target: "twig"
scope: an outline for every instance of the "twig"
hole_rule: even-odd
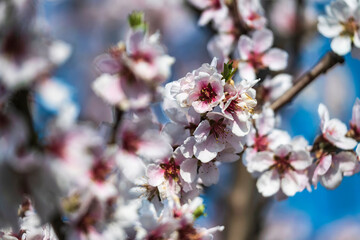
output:
[[[301,53],[301,45],[305,35],[306,34],[305,30],[305,25],[304,21],[305,19],[304,12],[305,4],[306,6],[305,0],[297,0],[296,3],[296,10],[295,8],[296,14],[295,29],[291,37],[292,52],[290,60],[289,67],[290,72],[294,75],[297,72],[298,68],[298,60]]]
[[[29,105],[30,90],[25,88],[17,91],[13,94],[10,100],[10,104],[22,115],[25,120],[29,133],[29,137],[28,144],[29,148],[34,148],[41,151],[43,147],[38,141],[38,137],[36,132],[34,128],[33,121],[30,110]],[[51,224],[59,240],[66,240],[66,226],[62,220],[60,212],[56,212],[51,220]]]
[[[250,174],[240,160],[236,162],[234,168],[236,168],[236,175],[232,189],[233,189],[228,198],[227,207],[226,230],[224,239],[233,240],[254,240],[258,239],[263,223],[263,215],[264,211],[268,205],[270,198],[265,198],[258,193],[256,186],[256,180]]]
[[[229,10],[229,12],[234,21],[235,26],[237,31],[235,33],[236,37],[238,37],[242,34],[246,34],[251,30],[248,26],[244,21],[239,11],[238,4],[237,0],[230,0],[226,2]]]
[[[115,108],[114,111],[114,123],[113,123],[108,144],[114,144],[116,141],[116,137],[117,131],[120,125],[121,120],[123,115],[123,111],[122,111],[117,108]]]
[[[303,75],[296,81],[295,85],[286,92],[280,97],[272,103],[270,107],[275,111],[279,110],[283,106],[288,103],[299,93],[308,85],[320,75],[327,72],[331,68],[335,65],[339,63],[341,64],[345,61],[344,58],[338,55],[333,52],[329,52],[324,55],[314,67]]]
[[[22,116],[26,123],[29,133],[28,147],[33,147],[38,149],[42,147],[38,144],[38,138],[35,130],[33,126],[33,121],[31,115],[31,114],[28,103],[30,92],[28,89],[20,89],[13,94],[10,100],[11,103],[15,108]]]

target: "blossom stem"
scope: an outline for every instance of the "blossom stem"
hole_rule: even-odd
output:
[[[113,123],[108,144],[115,144],[116,140],[116,134],[121,122],[122,117],[124,112],[117,108],[115,108],[114,111],[114,123]]]
[[[29,133],[28,146],[40,149],[40,145],[38,143],[38,138],[35,130],[33,125],[33,121],[31,115],[28,103],[28,100],[30,95],[30,91],[27,89],[20,89],[13,94],[10,100],[10,101],[12,105],[23,117],[27,126]]]
[[[250,30],[250,29],[244,21],[239,11],[238,6],[238,1],[236,0],[228,0],[227,3],[227,4],[229,11],[230,14],[233,19],[235,26],[236,26],[235,29],[239,29],[240,30],[235,33],[238,39],[239,36],[240,37],[241,34],[247,34]]]
[[[33,119],[31,115],[31,111],[29,107],[30,90],[25,88],[17,91],[13,94],[10,100],[11,105],[22,115],[26,123],[29,133],[28,147],[36,149],[42,152],[43,146],[39,143],[37,134],[33,124]],[[59,240],[65,240],[65,225],[61,218],[60,212],[56,212],[51,220],[51,224]]]
[[[331,51],[324,55],[312,69],[304,74],[296,81],[294,86],[287,91],[280,97],[272,103],[270,107],[275,111],[279,110],[282,107],[288,103],[307,86],[313,81],[320,75],[325,73],[334,66],[339,63],[341,64],[345,61],[343,57],[338,55]]]

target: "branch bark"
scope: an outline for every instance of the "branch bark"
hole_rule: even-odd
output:
[[[251,30],[248,26],[244,21],[239,11],[238,5],[238,1],[236,0],[230,0],[226,2],[229,10],[229,12],[234,21],[234,24],[237,31],[236,30],[235,34],[237,38],[240,37],[241,34],[245,34],[249,32]]]
[[[265,198],[258,193],[256,186],[256,180],[250,174],[240,160],[236,162],[236,176],[234,182],[233,190],[228,198],[227,209],[227,213],[225,239],[230,240],[254,240],[258,239],[263,223],[263,219],[264,210],[268,204],[267,204],[270,200],[269,198]]]
[[[344,62],[344,58],[330,51],[324,55],[312,69],[301,76],[295,83],[295,85],[286,92],[279,98],[272,103],[270,107],[275,111],[277,111],[282,107],[288,103],[306,87],[320,75],[326,73],[330,69],[337,64],[341,64]]]
[[[114,108],[114,121],[111,129],[110,136],[108,143],[109,144],[115,144],[116,142],[116,137],[117,131],[120,125],[123,114],[123,111],[119,110],[116,106],[116,108]]]
[[[28,147],[36,149],[40,151],[43,151],[43,146],[39,143],[37,134],[33,124],[33,120],[31,115],[31,111],[29,107],[30,89],[20,89],[14,93],[10,100],[11,105],[21,114],[25,121],[29,132]],[[61,213],[59,209],[59,212],[55,213],[51,220],[51,224],[59,240],[66,240],[66,226],[62,219]]]

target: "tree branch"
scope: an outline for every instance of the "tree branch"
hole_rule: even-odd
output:
[[[270,107],[275,111],[279,110],[283,106],[288,103],[307,86],[320,75],[325,73],[334,66],[339,63],[341,64],[345,61],[344,58],[338,55],[331,51],[331,52],[326,53],[312,69],[301,76],[296,82],[294,86],[287,91],[280,97],[272,103]]]
[[[37,134],[33,124],[33,120],[31,115],[31,111],[29,107],[30,90],[26,88],[17,91],[13,94],[10,100],[10,104],[21,114],[25,121],[29,132],[29,137],[28,144],[29,148],[34,148],[41,151],[43,150],[43,146],[39,143]],[[62,220],[61,214],[59,210],[59,212],[55,213],[51,220],[51,224],[59,240],[66,240],[66,226]]]
[[[112,144],[116,143],[116,139],[117,129],[118,129],[121,122],[122,117],[123,115],[123,111],[119,110],[116,106],[116,108],[114,108],[114,120],[111,131],[110,136],[108,143],[108,144]]]
[[[237,38],[240,37],[241,34],[245,34],[249,32],[251,30],[248,26],[244,21],[240,13],[238,8],[238,4],[237,0],[230,0],[226,2],[229,10],[229,12],[234,21],[234,24],[237,31],[236,30],[235,34]]]

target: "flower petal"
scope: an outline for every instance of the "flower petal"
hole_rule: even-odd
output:
[[[273,195],[280,190],[280,180],[278,172],[275,170],[270,170],[261,175],[257,181],[256,185],[258,189],[258,190],[264,197],[268,197]]]

